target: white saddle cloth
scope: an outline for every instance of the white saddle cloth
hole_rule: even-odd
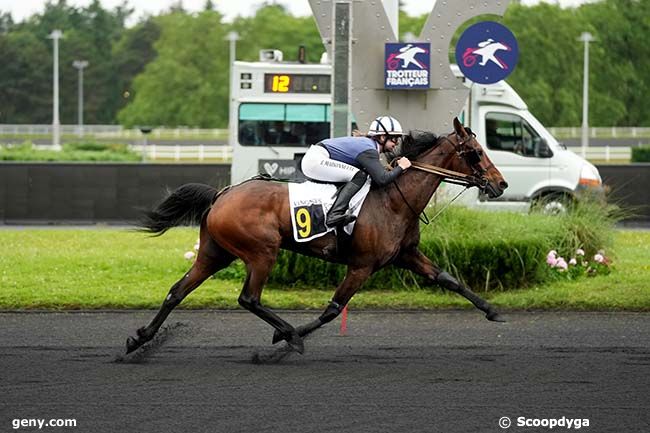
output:
[[[322,236],[335,229],[326,226],[325,219],[328,212],[335,200],[337,189],[335,185],[307,181],[303,183],[289,183],[289,201],[294,238],[296,242],[306,242]],[[357,217],[364,201],[370,189],[371,180],[369,178],[359,192],[350,200],[349,211]],[[346,234],[351,235],[354,229],[355,221],[343,227]]]

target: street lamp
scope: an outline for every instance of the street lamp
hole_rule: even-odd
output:
[[[583,78],[583,102],[582,125],[581,137],[582,157],[585,158],[588,145],[589,145],[588,128],[588,97],[589,63],[589,43],[594,41],[595,39],[591,33],[587,32],[583,32],[578,40],[584,42],[584,55]]]
[[[235,114],[234,112],[230,112],[230,107],[232,106],[233,90],[235,80],[234,77],[234,63],[236,59],[236,43],[240,38],[237,32],[233,31],[230,31],[225,38],[229,43],[229,110],[228,130],[236,124],[235,119],[232,118]]]
[[[77,133],[79,137],[83,136],[83,69],[89,65],[89,62],[84,60],[76,60],[72,62],[74,67],[78,69],[78,129]]]
[[[53,40],[53,115],[52,128],[53,138],[52,145],[55,150],[61,150],[60,139],[59,101],[59,57],[58,42],[63,36],[62,30],[53,30],[51,34],[47,37]]]

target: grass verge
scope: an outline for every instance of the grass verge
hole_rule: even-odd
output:
[[[160,238],[153,238],[124,229],[9,229],[0,230],[0,309],[93,309],[116,308],[158,308],[169,288],[190,266],[182,255],[195,244],[197,229],[175,229]],[[482,293],[497,306],[506,309],[634,310],[650,312],[650,232],[616,231],[614,242],[616,253],[611,274],[569,281],[561,280],[524,289],[506,291],[497,290]],[[351,302],[351,307],[359,309],[404,309],[471,308],[470,304],[460,296],[435,289],[400,289],[360,291]],[[184,301],[182,308],[238,308],[237,299],[243,282],[239,279],[210,279]],[[263,302],[272,308],[295,309],[323,309],[334,290],[315,290],[305,287],[279,288],[271,285],[264,292]]]

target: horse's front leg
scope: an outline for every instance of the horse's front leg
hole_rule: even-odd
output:
[[[430,282],[438,285],[446,289],[459,294],[469,300],[476,307],[486,313],[486,318],[491,321],[506,322],[492,305],[468,288],[463,285],[448,273],[441,270],[427,257],[416,247],[402,252],[397,258],[394,265],[414,272],[419,275],[424,276]]]
[[[362,268],[348,268],[345,278],[337,288],[329,304],[323,313],[315,320],[307,324],[297,327],[296,330],[300,337],[307,336],[319,328],[335,319],[341,312],[356,292],[368,278],[372,273],[372,269],[367,267]],[[282,334],[276,330],[273,337],[273,343],[275,344],[283,339]]]

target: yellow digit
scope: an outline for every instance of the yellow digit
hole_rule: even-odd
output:
[[[280,92],[284,93],[289,91],[290,77],[287,75],[273,75],[272,90],[274,92]]]
[[[311,231],[311,218],[309,213],[306,208],[300,208],[296,213],[296,222],[299,228],[298,233],[301,238],[305,238],[309,236]]]

